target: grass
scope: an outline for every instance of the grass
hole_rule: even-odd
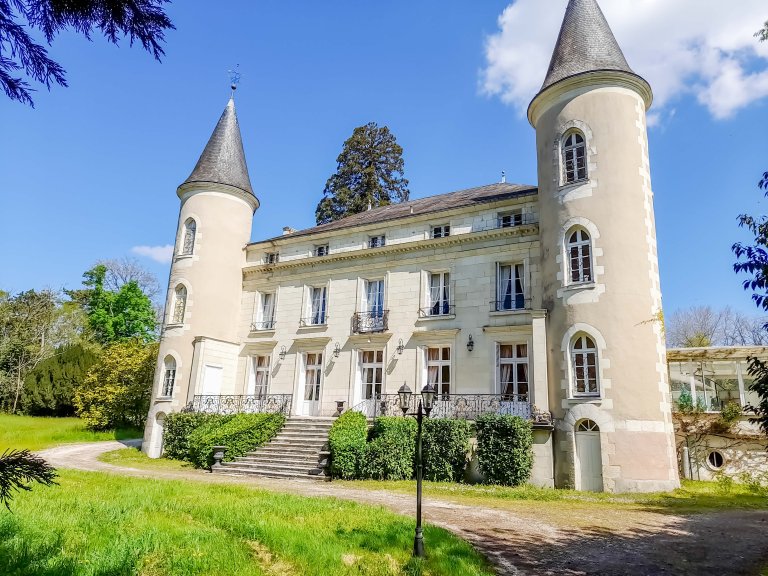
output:
[[[75,418],[53,418],[22,416],[5,414],[0,413],[0,453],[9,448],[21,449],[25,448],[34,451],[69,443],[140,438],[143,434],[142,430],[132,429],[120,429],[111,431],[95,432],[87,430],[82,420]]]
[[[153,470],[187,470],[194,469],[193,465],[190,463],[169,459],[164,457],[160,458],[149,458],[140,449],[128,447],[107,452],[100,455],[97,460],[118,466],[124,466],[133,468]]]
[[[672,492],[645,494],[623,494],[589,493],[567,490],[540,488],[529,485],[514,488],[508,487],[426,482],[423,489],[425,497],[433,497],[465,504],[507,509],[524,510],[534,503],[537,510],[547,509],[553,510],[601,508],[617,510],[642,510],[666,513],[690,514],[727,509],[768,509],[768,495],[750,492],[744,485],[734,484],[729,492],[723,492],[716,482],[683,481],[681,488]],[[351,488],[374,490],[387,490],[406,493],[415,493],[415,481],[335,481]],[[540,502],[548,502],[546,507],[541,506]]]
[[[414,521],[382,509],[329,498],[308,498],[266,492],[247,487],[127,478],[98,473],[62,471],[59,487],[35,487],[32,492],[18,494],[12,503],[13,513],[0,509],[0,573],[18,576],[117,576],[139,574],[143,576],[198,575],[358,575],[379,576],[401,574],[476,576],[493,574],[485,560],[466,543],[444,530],[429,526],[424,529],[429,555],[424,564],[410,559]]]

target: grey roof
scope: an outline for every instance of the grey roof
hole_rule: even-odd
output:
[[[198,182],[209,182],[229,185],[240,189],[252,195],[253,193],[248,171],[233,99],[230,99],[218,122],[193,171],[183,184]]]
[[[570,0],[566,12],[545,80],[542,86],[541,91],[564,79],[591,71],[614,70],[634,74],[611,30],[596,0]]]
[[[262,241],[285,239],[348,228],[388,222],[394,220],[414,216],[504,200],[537,194],[538,190],[536,186],[505,183],[497,183],[449,193],[431,196],[411,201],[379,207],[335,221]]]

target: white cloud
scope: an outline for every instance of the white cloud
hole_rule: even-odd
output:
[[[760,44],[752,34],[764,24],[767,14],[765,0],[740,0],[736,3],[719,0],[600,0],[600,4],[633,70],[648,80],[654,89],[656,115],[652,120],[658,124],[662,112],[679,96],[691,94],[718,119],[730,117],[740,109],[768,96],[768,42]],[[500,30],[486,39],[486,66],[481,75],[482,92],[496,96],[524,111],[542,84],[568,0],[517,0],[507,7],[498,19]]]
[[[161,246],[136,246],[130,249],[132,253],[142,256],[147,257],[160,263],[167,263],[171,262],[173,254],[174,245],[163,245]]]

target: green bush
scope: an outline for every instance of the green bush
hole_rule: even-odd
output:
[[[331,456],[330,471],[332,477],[344,479],[355,479],[360,476],[361,466],[365,459],[368,425],[367,418],[361,413],[353,411],[346,411],[333,424],[329,432],[329,443]]]
[[[167,415],[164,422],[163,446],[164,454],[167,458],[186,461],[191,461],[189,441],[189,437],[191,433],[204,424],[213,419],[217,418],[217,415],[203,413],[187,412],[180,412]]]
[[[224,461],[230,461],[268,442],[277,434],[284,424],[286,418],[281,414],[239,414],[232,416],[219,416],[208,421],[192,432],[189,437],[189,449],[192,463],[199,468],[210,468],[213,463],[212,450],[214,446],[227,446]]]
[[[370,442],[367,447],[365,459],[361,471],[362,477],[380,480],[398,480],[413,478],[415,449],[416,422],[413,418],[395,417],[380,417],[375,420]]]
[[[423,447],[424,479],[432,481],[458,482],[462,480],[466,469],[471,431],[469,421],[441,418],[425,419],[423,423]]]
[[[479,468],[485,483],[515,486],[525,483],[530,477],[533,464],[533,453],[532,449],[533,439],[532,426],[530,422],[517,416],[499,415],[483,415],[476,420]]]

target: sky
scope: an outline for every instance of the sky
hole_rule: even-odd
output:
[[[242,76],[236,103],[252,184],[262,204],[254,217],[253,240],[279,235],[284,225],[300,229],[314,225],[314,210],[343,143],[355,127],[373,121],[389,127],[404,150],[405,170],[413,199],[499,181],[502,169],[511,183],[536,184],[535,136],[524,111],[543,80],[567,1],[436,0],[367,2],[357,0],[301,1],[230,0],[225,2],[182,0],[168,6],[176,30],[168,32],[163,63],[124,41],[118,48],[95,36],[90,41],[69,32],[55,39],[49,53],[66,68],[69,87],[36,91],[34,109],[0,96],[0,288],[14,292],[32,288],[76,288],[84,272],[100,259],[134,256],[166,283],[179,206],[175,191],[191,172],[229,97],[228,71],[238,65]],[[758,313],[733,271],[732,243],[750,238],[736,226],[738,213],[765,214],[768,210],[756,183],[768,164],[765,128],[768,115],[768,46],[752,37],[768,16],[763,0],[739,0],[739,10],[720,0],[600,0],[603,9],[633,69],[651,82],[657,98],[649,114],[651,162],[664,307],[667,312],[694,305],[729,306],[749,314]]]

